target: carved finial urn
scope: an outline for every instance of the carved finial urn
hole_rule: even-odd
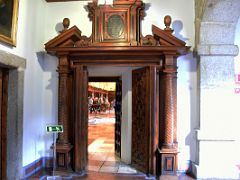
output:
[[[63,32],[67,30],[70,24],[70,22],[69,18],[64,18],[62,23],[64,28],[61,32]]]
[[[171,16],[167,15],[164,17],[164,22],[165,26],[166,26],[164,30],[170,33],[174,32],[172,31],[174,30],[170,28],[171,22],[172,21]]]

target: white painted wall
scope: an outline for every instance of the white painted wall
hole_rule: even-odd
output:
[[[131,163],[131,152],[132,132],[132,69],[134,68],[128,68],[128,70],[123,73],[122,76],[122,117],[121,136],[121,160],[126,163],[129,164]]]
[[[151,32],[151,28],[152,24],[153,24],[161,28],[165,28],[164,21],[164,16],[169,15],[172,17],[172,26],[175,30],[173,34],[174,34],[179,38],[186,41],[188,46],[193,46],[195,37],[194,36],[194,19],[195,15],[194,8],[194,1],[192,0],[167,0],[169,1],[163,0],[145,0],[143,1],[147,4],[146,6],[150,8],[146,11],[146,17],[145,17],[142,25],[143,33],[144,35],[148,34],[152,34]]]
[[[0,44],[0,49],[22,57],[26,59],[27,66],[25,71],[24,88],[24,105],[23,144],[23,166],[31,163],[35,160],[43,156],[44,156],[45,142],[44,144],[43,138],[45,133],[43,115],[43,104],[44,100],[43,95],[44,91],[43,86],[43,71],[42,67],[43,63],[43,58],[39,52],[43,51],[44,37],[44,33],[43,33],[45,18],[45,12],[44,14],[46,4],[44,0],[35,1],[29,0],[20,0],[19,3],[18,29],[17,32],[17,46],[12,48],[4,44]]]
[[[46,124],[57,122],[57,96],[58,76],[56,72],[57,66],[57,58],[41,53],[44,49],[44,43],[55,37],[61,28],[62,19],[66,17],[70,18],[70,26],[76,25],[82,32],[83,35],[91,36],[91,22],[89,21],[88,14],[84,8],[87,3],[78,1],[74,2],[56,3],[47,3],[43,0],[34,1],[32,0],[20,0],[17,44],[17,48],[10,48],[4,45],[0,44],[0,49],[4,50],[23,57],[27,59],[27,68],[25,74],[24,122],[23,154],[23,166],[27,165],[42,156],[51,156],[50,148],[52,137],[46,134],[44,129]],[[180,168],[185,167],[181,163],[191,158],[194,162],[195,154],[195,150],[194,145],[191,140],[193,135],[192,131],[195,127],[196,115],[196,99],[194,98],[196,94],[196,61],[191,54],[178,59],[178,64],[179,68],[178,79],[178,125],[181,130],[178,134],[180,152],[179,156],[180,164]],[[171,15],[176,36],[186,41],[189,46],[194,46],[194,0],[146,0],[143,2],[151,4],[146,13],[142,26],[143,35],[151,34],[151,24],[164,28],[163,19],[166,14]],[[125,98],[130,104],[130,95]],[[131,93],[126,91],[128,95]]]
[[[47,2],[45,14],[46,13],[48,18],[46,20],[45,27],[44,25],[45,32],[45,36],[44,41],[46,42],[58,35],[58,31],[61,30],[62,26],[62,20],[66,17],[70,19],[70,27],[71,27],[75,25],[83,32],[81,33],[87,36],[90,36],[92,31],[91,26],[91,22],[88,17],[88,14],[84,7],[86,6],[88,2],[86,1],[76,1],[74,2],[64,2],[48,3]]]

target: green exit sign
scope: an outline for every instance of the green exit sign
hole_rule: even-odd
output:
[[[46,128],[47,132],[55,132],[62,133],[63,131],[63,125],[47,125]]]

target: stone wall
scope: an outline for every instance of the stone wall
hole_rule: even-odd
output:
[[[23,127],[23,101],[24,71],[26,64],[25,59],[9,53],[0,50],[0,67],[8,68],[9,70],[8,98],[7,117],[7,180],[19,179],[22,175],[22,159]]]
[[[199,126],[197,132],[197,139],[199,151],[197,160],[193,169],[195,174],[199,178],[223,178],[221,179],[239,178],[239,172],[235,163],[236,154],[238,153],[235,148],[236,144],[236,128],[234,128],[239,117],[236,110],[236,104],[240,105],[234,93],[234,58],[238,53],[238,47],[234,45],[234,40],[236,24],[240,15],[240,4],[238,0],[208,0],[203,11],[197,7],[196,11],[201,11],[203,12],[199,26],[199,34],[196,34],[199,38],[197,49],[199,61],[198,67],[199,73],[198,75],[199,79]]]

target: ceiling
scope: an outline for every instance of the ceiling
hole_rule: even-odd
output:
[[[94,87],[109,91],[115,91],[116,87],[116,83],[114,82],[89,82],[89,85]]]

